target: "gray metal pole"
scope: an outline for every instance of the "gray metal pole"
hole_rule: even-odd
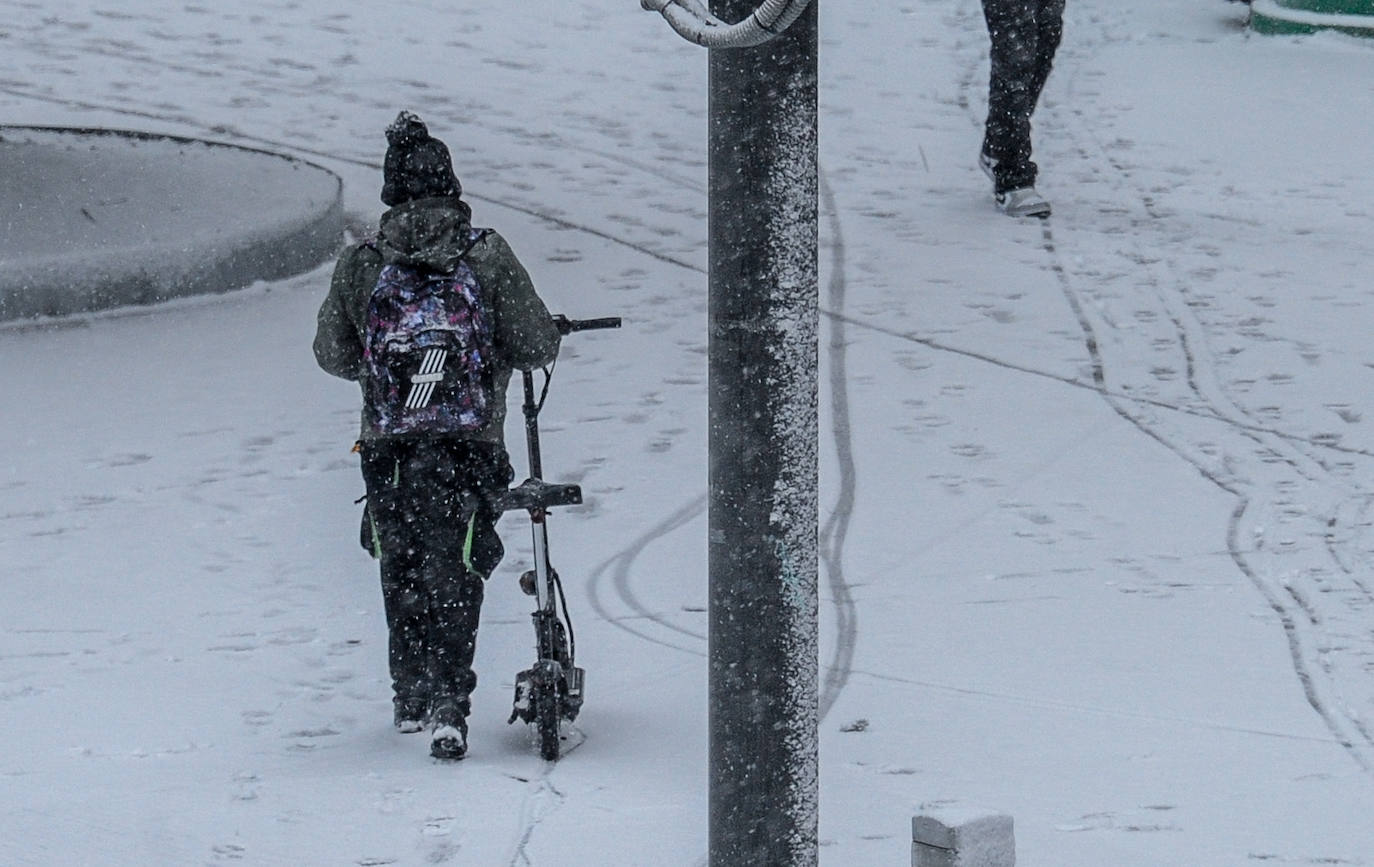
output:
[[[709,513],[710,620],[710,864],[716,867],[815,865],[818,859],[817,638],[817,343],[818,307],[817,6],[816,2],[782,37],[756,48],[712,50],[710,58],[709,395],[710,506]],[[716,0],[712,11],[723,20],[737,21],[752,12],[758,0]]]

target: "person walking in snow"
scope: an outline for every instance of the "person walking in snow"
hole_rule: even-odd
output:
[[[362,541],[379,561],[389,644],[395,727],[406,733],[432,727],[431,754],[454,760],[466,754],[470,694],[478,681],[472,667],[485,581],[504,553],[494,525],[498,515],[491,499],[506,490],[514,475],[504,443],[505,392],[513,369],[543,368],[556,359],[561,335],[526,271],[502,236],[490,229],[475,229],[447,148],[415,115],[403,111],[388,129],[381,199],[386,206],[375,238],[346,248],[337,262],[327,296],[319,311],[313,352],[327,373],[359,382],[363,395],[362,429],[358,445],[367,498]]]
[[[1010,215],[1048,217],[1051,210],[1049,202],[1036,191],[1037,165],[1032,161],[1031,118],[1049,74],[1062,34],[1065,0],[982,0],[991,42],[991,62],[988,112],[979,165],[994,183],[994,200],[998,209]]]

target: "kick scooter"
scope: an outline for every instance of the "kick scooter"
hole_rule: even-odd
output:
[[[575,720],[583,704],[584,670],[575,665],[575,638],[560,577],[550,563],[546,517],[550,508],[582,503],[581,488],[575,484],[552,484],[543,480],[538,423],[538,416],[547,397],[553,366],[543,369],[544,382],[537,397],[533,371],[523,371],[525,421],[530,478],[507,492],[500,501],[502,511],[525,510],[530,516],[533,541],[533,568],[522,575],[519,583],[526,594],[535,597],[536,606],[532,616],[535,629],[537,659],[532,667],[517,674],[513,708],[508,724],[518,719],[535,725],[542,759],[556,761],[561,751],[560,723]],[[621,327],[620,317],[578,320],[555,316],[560,333]]]

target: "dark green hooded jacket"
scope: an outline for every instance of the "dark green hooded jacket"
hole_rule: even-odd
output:
[[[376,242],[351,246],[341,255],[333,274],[329,294],[320,308],[314,350],[319,366],[332,375],[359,382],[365,395],[367,374],[363,358],[367,308],[383,264],[402,264],[451,273],[471,240],[470,212],[466,203],[452,197],[417,199],[394,207],[383,214]],[[512,369],[530,370],[551,364],[557,356],[561,335],[528,274],[504,239],[490,230],[466,254],[466,260],[479,281],[492,321],[496,355],[492,371],[495,397],[491,419],[487,426],[467,436],[504,445],[505,396]],[[370,428],[364,412],[361,439],[379,438],[379,432]]]

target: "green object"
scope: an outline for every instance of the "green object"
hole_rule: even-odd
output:
[[[1250,27],[1257,33],[1287,35],[1313,33],[1324,30],[1332,30],[1358,36],[1374,36],[1374,0],[1252,0]]]

